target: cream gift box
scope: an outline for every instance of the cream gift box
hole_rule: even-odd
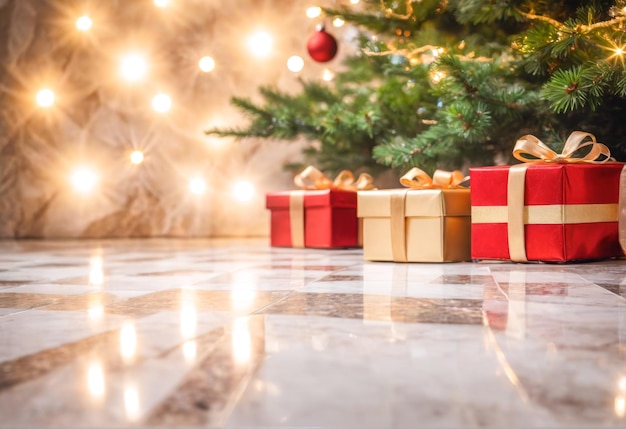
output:
[[[437,171],[432,180],[423,179],[426,173],[418,169],[413,169],[400,180],[406,186],[408,182],[414,183],[416,189],[395,189],[358,192],[357,215],[363,222],[363,245],[364,259],[374,261],[417,262],[446,262],[470,260],[470,232],[471,228],[470,211],[470,190],[456,187],[464,179],[459,171],[452,173]]]

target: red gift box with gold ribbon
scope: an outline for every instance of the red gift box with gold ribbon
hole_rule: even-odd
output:
[[[596,142],[594,135],[577,131],[570,135],[561,154],[557,154],[534,136],[524,136],[517,141],[513,154],[523,165],[470,168],[472,226],[471,253],[472,259],[496,259],[520,262],[534,261],[557,262],[601,259],[623,256],[619,241],[619,214],[620,178],[625,164],[611,162],[608,147]],[[586,155],[576,155],[586,150]]]
[[[357,180],[350,171],[344,170],[333,181],[314,167],[308,167],[294,178],[295,184],[304,190],[272,192],[266,194],[266,208],[270,210],[270,244],[275,247],[316,248],[339,248],[360,247],[359,224],[357,217],[357,190],[374,189],[373,181],[370,175],[361,174]]]

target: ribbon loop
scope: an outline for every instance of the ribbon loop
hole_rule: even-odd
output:
[[[558,154],[536,137],[532,135],[525,135],[518,139],[513,150],[513,156],[517,159],[525,163],[604,163],[612,160],[609,149],[606,145],[597,142],[594,135],[586,132],[578,131],[574,131],[568,137],[560,154]],[[585,155],[580,154],[580,150],[588,147],[591,147]]]
[[[416,167],[414,167],[403,176],[400,179],[400,183],[404,186],[413,189],[443,189],[458,188],[462,187],[460,184],[469,178],[463,175],[461,171],[457,170],[452,171],[436,170],[432,178],[424,171]]]
[[[354,174],[349,170],[343,170],[338,174],[334,180],[331,179],[313,166],[309,166],[294,177],[294,182],[297,186],[306,190],[323,190],[328,189],[351,190],[351,191],[376,189],[373,182],[373,177],[367,173],[363,173],[355,180]]]

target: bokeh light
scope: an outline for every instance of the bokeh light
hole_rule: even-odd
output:
[[[91,169],[87,167],[79,167],[71,174],[71,181],[74,189],[80,192],[86,193],[92,191],[96,185],[98,181],[98,177],[96,173]]]
[[[142,163],[144,159],[144,155],[142,151],[138,150],[134,150],[130,155],[130,159],[133,164],[137,165]]]
[[[122,75],[127,81],[131,82],[135,82],[141,80],[147,74],[147,70],[148,66],[146,60],[141,56],[137,54],[129,54],[122,58],[120,71]]]
[[[291,71],[295,73],[302,71],[302,70],[304,66],[304,60],[299,56],[292,56],[288,59],[287,64],[287,68]]]
[[[163,8],[169,5],[170,1],[171,0],[154,0],[153,2],[155,6],[160,7],[158,8]]]
[[[90,17],[86,15],[83,15],[76,20],[76,28],[81,31],[87,31],[91,29],[93,23]]]
[[[315,7],[311,7],[307,8],[306,13],[307,17],[311,18],[315,18],[320,16],[322,12],[321,8],[316,6]]]
[[[166,113],[171,109],[172,105],[172,100],[168,95],[163,93],[159,93],[153,97],[152,106],[154,110],[160,113]]]
[[[342,27],[345,23],[345,22],[342,18],[338,17],[335,17],[332,22],[333,26],[339,28],[337,27]]]
[[[273,40],[271,35],[264,31],[260,31],[251,35],[248,41],[248,46],[252,54],[257,57],[262,58],[268,56],[272,50]]]
[[[36,96],[36,101],[39,106],[45,108],[50,107],[54,104],[55,98],[55,93],[50,89],[47,88],[39,90]]]
[[[196,177],[196,178],[191,179],[189,183],[189,189],[193,194],[197,195],[201,195],[205,193],[206,189],[206,183],[204,179],[200,177]]]
[[[200,59],[198,64],[201,71],[205,72],[206,73],[213,71],[215,67],[215,61],[212,57],[208,56],[205,56]]]
[[[251,201],[255,194],[255,189],[254,185],[250,182],[246,181],[239,181],[234,184],[232,191],[232,193],[235,199],[241,202],[246,202]]]
[[[323,73],[322,74],[322,79],[325,81],[330,81],[334,79],[335,75],[335,74],[332,70],[328,69],[324,69]]]

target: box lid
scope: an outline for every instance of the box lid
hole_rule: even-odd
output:
[[[355,208],[357,204],[357,193],[354,191],[348,191],[332,189],[324,190],[288,191],[271,192],[266,194],[266,208],[270,209],[275,208],[279,208],[288,209],[290,195],[295,192],[304,193],[304,204],[305,208],[323,206],[342,207]]]
[[[438,189],[418,190],[396,189],[358,192],[358,204],[357,213],[358,217],[391,217],[391,196],[395,193],[406,193],[405,217],[469,216],[471,211],[470,204],[470,189]]]

